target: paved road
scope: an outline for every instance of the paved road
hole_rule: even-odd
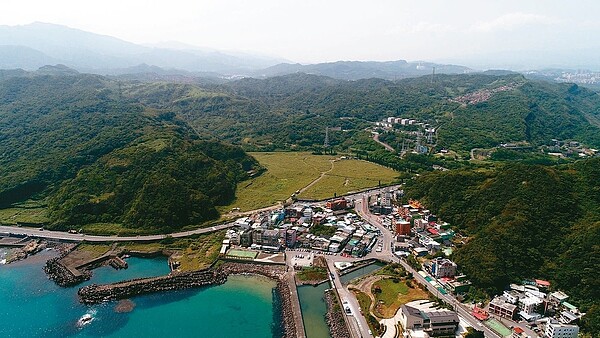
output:
[[[5,234],[22,235],[35,238],[52,239],[56,240],[78,242],[82,241],[95,242],[147,242],[161,240],[167,237],[179,238],[208,233],[233,227],[236,224],[233,222],[229,222],[220,225],[192,230],[168,234],[137,236],[128,236],[124,237],[116,236],[102,236],[79,234],[73,234],[65,232],[45,230],[41,231],[36,228],[9,226],[0,226],[0,235]],[[240,216],[282,208],[279,204],[274,206],[238,213],[230,213],[234,216]],[[346,195],[347,198],[355,199],[363,195],[363,193]],[[389,188],[393,189],[398,186],[392,186],[392,187],[376,189],[371,191],[373,194]]]
[[[384,147],[387,150],[393,152],[395,152],[395,149],[389,145],[379,140],[379,133],[373,132],[373,140]]]
[[[235,224],[231,222],[210,227],[175,233],[164,235],[130,236],[125,237],[109,236],[97,236],[81,234],[73,234],[65,232],[45,230],[41,231],[35,228],[0,226],[0,234],[24,235],[35,238],[53,239],[55,240],[79,242],[79,241],[98,242],[145,242],[161,240],[167,237],[179,238],[192,236],[193,235],[204,234],[233,227]]]
[[[416,280],[427,288],[430,292],[454,307],[457,313],[471,326],[479,330],[483,330],[486,337],[501,337],[490,329],[483,325],[459,302],[449,293],[445,295],[441,294],[438,289],[431,284],[405,261],[400,259],[394,255],[391,249],[391,243],[393,239],[393,235],[381,222],[378,216],[372,215],[368,209],[367,197],[366,193],[363,198],[355,200],[355,208],[357,213],[370,224],[380,229],[384,240],[383,250],[379,253],[375,252],[370,253],[367,257],[378,258],[387,261],[398,262],[409,272],[413,275]]]

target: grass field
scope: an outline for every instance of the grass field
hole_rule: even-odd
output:
[[[297,278],[302,281],[322,281],[326,279],[327,279],[327,272],[326,268],[320,267],[304,267],[303,269],[296,274]]]
[[[6,224],[15,225],[19,222],[30,223],[34,223],[39,224],[48,222],[49,220],[47,216],[47,209],[44,207],[27,208],[15,207],[16,208],[0,209],[0,223]]]
[[[180,263],[179,271],[190,271],[202,269],[211,265],[218,257],[220,248],[225,235],[225,231],[219,231],[194,237],[165,240],[159,242],[145,243],[118,243],[117,250],[121,249],[149,253],[165,250],[173,253],[172,258]],[[92,257],[100,256],[110,250],[111,245],[86,243],[78,246],[77,251],[82,254]]]
[[[374,296],[377,303],[374,309],[376,315],[382,318],[391,318],[404,303],[419,299],[428,299],[428,294],[424,291],[417,288],[409,288],[404,280],[400,279],[395,284],[393,278],[387,278],[376,282],[373,284],[372,293]],[[378,286],[381,292],[373,292]]]
[[[242,211],[246,211],[273,205],[280,201],[284,201],[288,198],[296,191],[304,187],[320,176],[320,172],[331,169],[331,165],[329,161],[336,157],[330,156],[318,156],[302,152],[271,152],[267,153],[249,153],[254,157],[268,170],[256,178],[242,182],[238,185],[236,193],[236,199],[233,204],[220,208],[223,213],[239,206]]]
[[[299,196],[303,198],[321,199],[344,194],[352,191],[377,186],[381,180],[381,184],[392,183],[399,174],[388,168],[370,162],[355,160],[340,160],[333,162],[339,157],[327,155],[315,155],[305,152],[266,152],[264,153],[250,153],[268,170],[260,176],[240,183],[236,192],[236,200],[230,205],[221,207],[220,211],[224,213],[229,211],[233,208],[239,208],[244,211],[270,206],[287,199],[296,191],[302,189],[321,176],[322,172],[327,172],[325,176]]]
[[[193,238],[179,239],[176,239],[173,244],[166,245],[166,249],[171,250],[178,250],[172,257],[172,259],[178,261],[180,264],[179,271],[190,271],[197,270],[209,267],[218,257],[222,242],[225,236],[225,231],[219,231]]]
[[[393,170],[370,162],[359,160],[339,160],[334,163],[333,170],[325,174],[325,176],[314,185],[298,196],[302,198],[319,199],[332,198],[335,194],[341,195],[367,188],[391,183],[395,181],[399,174]]]

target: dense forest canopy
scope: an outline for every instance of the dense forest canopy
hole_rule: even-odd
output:
[[[509,283],[534,278],[550,279],[554,288],[565,290],[589,314],[584,317],[584,328],[597,333],[600,320],[600,284],[594,273],[600,266],[600,159],[596,158],[559,166],[526,165],[517,163],[501,164],[492,169],[480,170],[461,170],[425,174],[407,184],[407,197],[418,199],[463,233],[469,235],[470,240],[453,254],[461,269],[479,287],[495,294],[507,287]]]
[[[157,112],[121,95],[119,83],[99,76],[76,75],[62,76],[11,77],[0,83],[0,194],[0,203],[2,207],[39,195],[47,196],[52,223],[49,227],[62,229],[92,222],[119,222],[131,227],[155,228],[163,231],[189,224],[194,224],[217,216],[216,205],[226,204],[234,198],[236,184],[247,176],[247,172],[257,166],[257,162],[245,154],[241,148],[210,141],[202,141],[188,125],[169,112]]]

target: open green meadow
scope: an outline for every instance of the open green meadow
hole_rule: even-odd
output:
[[[267,169],[261,176],[242,182],[238,185],[236,193],[236,199],[231,205],[221,208],[222,213],[228,211],[232,208],[240,208],[242,212],[273,205],[280,201],[284,201],[290,197],[295,191],[301,189],[309,184],[320,176],[321,172],[329,170],[332,167],[330,161],[336,158],[333,156],[323,156],[313,155],[303,152],[271,152],[267,153],[249,153],[263,166]]]
[[[323,177],[299,195],[299,198],[322,199],[375,186],[394,182],[398,175],[396,171],[370,162],[350,159],[339,160],[339,156],[323,155],[313,155],[307,152],[260,152],[251,154],[268,170],[260,176],[240,183],[236,192],[236,200],[230,205],[220,208],[221,212],[226,212],[238,207],[242,212],[272,205],[287,199],[295,192],[304,188],[320,177],[324,173]]]
[[[395,182],[399,174],[393,170],[374,163],[360,160],[347,159],[336,161],[332,170],[324,175],[317,183],[301,193],[299,198],[318,199],[332,198],[335,195],[341,195],[361,190],[366,188],[375,187],[380,184],[385,185]]]
[[[13,207],[5,209],[0,209],[0,223],[10,225],[16,225],[17,223],[38,224],[47,223],[49,220],[47,214],[47,207],[43,201],[29,200],[13,205]]]

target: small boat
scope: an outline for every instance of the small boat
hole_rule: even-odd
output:
[[[82,327],[92,322],[94,318],[91,314],[87,313],[86,312],[77,322],[77,327]]]

